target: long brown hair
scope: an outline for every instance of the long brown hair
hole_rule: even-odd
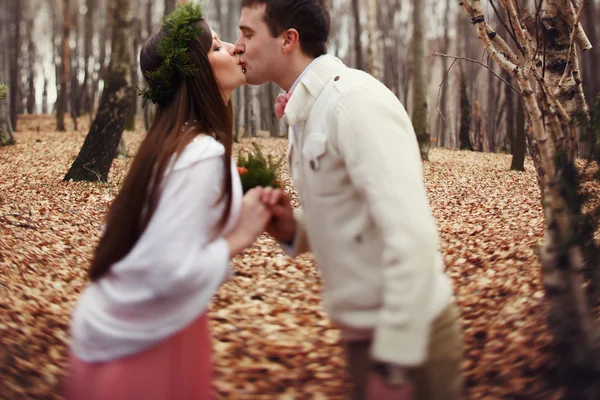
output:
[[[167,167],[173,156],[178,156],[191,141],[200,133],[211,134],[226,148],[223,158],[224,179],[222,196],[219,202],[226,201],[226,206],[217,229],[221,229],[225,225],[231,209],[232,195],[231,161],[232,147],[232,113],[231,102],[226,103],[207,57],[213,42],[212,33],[207,23],[202,20],[197,23],[203,30],[201,36],[189,43],[188,53],[196,67],[195,75],[183,79],[175,75],[173,84],[176,88],[170,101],[157,105],[155,116],[145,138],[142,142],[121,189],[110,208],[107,218],[105,231],[98,244],[89,272],[89,279],[96,281],[109,272],[112,265],[125,257],[131,250],[147,226],[156,208],[160,195],[161,183]],[[146,41],[140,53],[140,66],[143,73],[155,70],[163,60],[156,49],[160,40],[167,34],[162,29]]]

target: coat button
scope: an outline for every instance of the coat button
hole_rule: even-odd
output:
[[[341,76],[336,76],[334,79],[334,81],[339,81],[340,77]]]
[[[362,242],[362,236],[363,235],[359,234],[355,236],[355,240],[357,244],[361,244]]]
[[[310,160],[309,165],[312,170],[315,170],[316,165],[314,160]]]

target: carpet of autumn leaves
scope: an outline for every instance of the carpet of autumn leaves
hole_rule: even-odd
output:
[[[509,172],[510,156],[434,149],[424,167],[429,198],[442,236],[442,250],[462,314],[466,345],[464,365],[465,387],[464,399],[553,399],[561,394],[553,385],[555,373],[546,322],[547,309],[540,281],[540,266],[535,252],[543,230],[543,219],[536,179],[530,160],[526,164],[526,172]],[[107,184],[65,183],[61,180],[76,156],[87,132],[86,120],[80,119],[80,131],[54,132],[55,120],[49,116],[21,117],[15,146],[0,148],[0,399],[58,399],[66,362],[70,314],[78,296],[86,284],[86,270],[107,209],[122,182],[131,159],[115,159]],[[332,327],[320,304],[321,279],[310,255],[290,260],[266,234],[234,262],[235,276],[218,291],[210,314],[214,337],[216,389],[221,399],[341,399],[348,385],[338,331]],[[282,154],[287,147],[284,139],[256,139],[267,153]],[[124,133],[129,152],[133,154],[143,136],[142,130]],[[285,170],[280,178],[290,193],[294,190]],[[246,140],[240,146],[251,148]]]

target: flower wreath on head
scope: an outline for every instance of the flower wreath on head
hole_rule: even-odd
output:
[[[162,29],[166,31],[165,36],[158,41],[157,50],[162,59],[159,67],[153,71],[146,72],[147,86],[144,90],[136,87],[137,92],[143,99],[144,108],[148,102],[164,105],[170,101],[175,90],[176,80],[193,76],[196,71],[196,67],[192,61],[189,52],[189,42],[196,39],[203,33],[203,29],[198,27],[196,23],[204,18],[201,5],[191,3],[180,5],[171,13],[163,18]]]

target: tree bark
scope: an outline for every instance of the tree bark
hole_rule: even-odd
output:
[[[600,32],[596,27],[597,20],[595,20],[596,10],[596,6],[594,0],[586,0],[585,7],[582,18],[583,26],[593,47],[582,55],[585,63],[584,76],[584,92],[588,103],[592,103],[595,97],[600,95],[600,78],[599,74],[600,68],[600,50],[598,47],[600,43],[598,36]]]
[[[74,45],[70,57],[70,62],[71,68],[69,73],[70,81],[68,89],[69,107],[70,114],[72,118],[75,132],[78,130],[77,119],[80,115],[79,104],[79,55],[80,45],[79,47],[80,39],[80,18],[79,5],[76,0],[73,8],[72,6],[72,34]]]
[[[513,148],[513,155],[510,170],[524,171],[524,164],[526,153],[526,123],[523,103],[521,99],[517,103],[516,116],[516,120],[513,126],[516,126]]]
[[[63,29],[62,50],[60,74],[60,81],[58,90],[57,111],[57,131],[65,131],[64,115],[67,107],[67,86],[69,73],[70,57],[70,48],[69,43],[70,39],[71,17],[71,13],[70,0],[63,0]]]
[[[447,92],[449,87],[448,82],[450,75],[448,74],[442,84],[440,103],[441,116],[438,116],[437,133],[437,137],[439,138],[438,145],[443,148],[447,146],[447,131],[449,126],[448,121]],[[450,27],[450,0],[446,0],[444,18],[443,17],[444,33],[444,43],[442,51],[444,54],[448,54],[450,43],[449,35]],[[441,57],[442,67],[442,73],[445,74],[448,70],[448,61],[447,57]]]
[[[41,113],[43,114],[47,114],[48,112],[48,80],[44,72],[43,79],[43,87],[42,96]]]
[[[12,46],[10,46],[11,52],[11,56],[9,59],[10,73],[9,94],[11,126],[17,131],[17,117],[19,110],[22,106],[21,79],[21,60],[22,56],[21,51],[21,33],[22,9],[21,0],[10,0],[13,6],[12,11],[12,21],[8,21],[9,25],[13,27],[11,31],[11,38]]]
[[[254,86],[248,86],[248,85],[244,87],[244,104],[245,110],[244,133],[244,137],[256,137],[256,121],[253,103],[255,96],[254,92],[255,88]]]
[[[8,81],[9,75],[8,56],[9,52],[8,39],[9,41],[8,24],[8,7],[7,2],[0,2],[0,85]],[[4,98],[0,98],[0,146],[8,145],[13,143],[12,128],[9,104],[6,95]]]
[[[473,151],[474,149],[470,138],[471,124],[471,103],[468,92],[467,78],[464,71],[461,71],[460,80],[460,114],[459,137],[459,146],[460,150],[468,150]]]
[[[36,48],[33,36],[34,16],[30,15],[27,21],[27,58],[28,62],[27,73],[28,71],[27,80],[27,114],[33,114],[37,111],[35,109],[36,103],[35,78],[35,68]]]
[[[130,0],[109,0],[109,14],[112,21],[112,44],[110,61],[105,78],[105,85],[97,114],[77,158],[64,178],[64,181],[107,181],[109,171],[116,153],[122,134],[127,110],[130,105],[131,94],[133,90],[131,82],[131,31]]]
[[[177,4],[177,0],[165,0],[164,5],[164,14],[165,16],[169,14],[175,9]]]
[[[413,124],[419,145],[421,157],[424,161],[428,160],[430,145],[430,136],[428,132],[427,111],[427,85],[423,78],[424,68],[423,62],[424,58],[424,24],[423,20],[424,12],[424,1],[415,1],[413,4],[413,45],[412,49],[413,57],[412,77],[413,83]]]
[[[379,9],[379,4],[378,0],[367,0],[367,8],[368,32],[369,44],[367,47],[367,57],[368,71],[372,76],[381,81],[383,80],[383,73],[380,61],[379,40],[379,30],[377,22],[378,11]]]
[[[363,70],[364,69],[363,54],[361,39],[362,30],[361,26],[360,17],[360,13],[359,0],[352,0],[352,7],[354,26],[354,39],[355,61],[355,68]]]
[[[133,22],[133,42],[131,51],[133,55],[132,60],[132,70],[131,75],[133,88],[138,84],[138,75],[139,65],[138,61],[139,47],[141,43],[141,37],[142,33],[140,20],[134,17]],[[131,104],[126,117],[125,130],[130,131],[134,131],[136,126],[136,118],[138,106],[138,97],[134,90],[131,99]]]
[[[82,114],[91,113],[92,104],[91,85],[91,77],[93,74],[93,67],[91,71],[89,66],[93,66],[95,60],[92,54],[92,45],[94,30],[94,20],[96,4],[96,0],[86,0],[86,9],[84,32],[84,76],[80,91],[79,104],[78,106]]]
[[[100,26],[99,45],[100,49],[98,57],[97,68],[94,81],[92,85],[91,102],[91,111],[90,118],[92,119],[95,113],[98,97],[98,93],[100,89],[100,83],[104,78],[106,74],[106,69],[107,65],[106,61],[107,47],[111,45],[107,37],[112,28],[111,24],[112,20],[108,14],[108,10],[110,5],[110,0],[100,0],[99,6],[101,11],[98,20],[101,21],[107,21],[106,26]]]

